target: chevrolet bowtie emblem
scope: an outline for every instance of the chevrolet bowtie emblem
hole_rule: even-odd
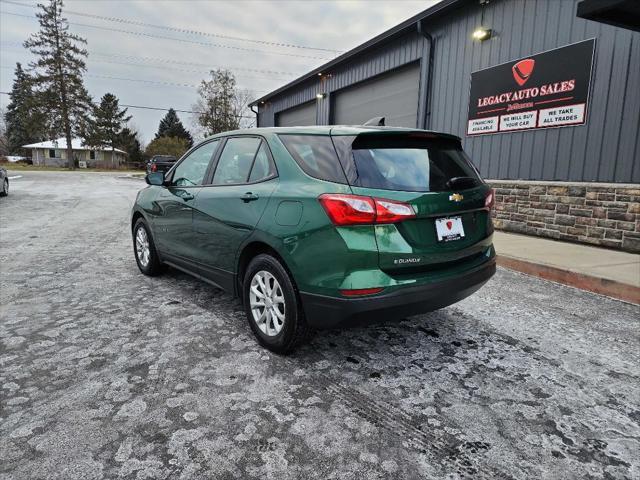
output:
[[[450,201],[459,202],[463,200],[463,195],[456,193],[453,194],[449,196],[449,198]]]

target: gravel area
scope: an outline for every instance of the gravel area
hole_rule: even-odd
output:
[[[486,286],[470,298],[442,310],[396,322],[318,333],[308,344],[289,357],[276,356],[255,344],[239,304],[229,295],[174,270],[154,279],[140,275],[133,257],[129,226],[130,208],[142,181],[110,174],[23,171],[12,183],[9,197],[0,199],[0,479],[182,478],[187,479],[410,479],[423,478],[640,479],[640,310],[635,306],[501,269]]]

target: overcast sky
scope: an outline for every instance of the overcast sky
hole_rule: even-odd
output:
[[[190,110],[196,98],[196,87],[211,68],[224,67],[236,73],[239,86],[248,88],[258,97],[317,67],[336,55],[352,48],[434,4],[438,0],[300,1],[138,0],[65,0],[65,14],[71,24],[71,31],[87,39],[89,55],[85,84],[96,101],[106,92],[114,93],[123,104]],[[28,63],[33,57],[21,45],[38,27],[34,0],[0,0],[0,92],[10,92],[16,62]],[[145,143],[152,139],[164,112],[130,108],[132,123],[140,132]],[[191,114],[178,113],[186,127],[192,129]],[[0,105],[7,107],[8,96],[0,93]],[[224,37],[235,37],[254,41],[237,40]]]

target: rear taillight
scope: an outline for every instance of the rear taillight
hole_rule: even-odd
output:
[[[494,206],[495,201],[495,197],[494,190],[490,189],[485,198],[485,208],[490,209]]]
[[[415,217],[415,212],[412,206],[406,203],[382,199],[377,199],[373,198],[376,206],[376,223],[393,223]]]
[[[334,224],[339,225],[368,224],[374,223],[376,215],[374,202],[371,197],[351,195],[335,194],[323,194],[318,199]]]
[[[157,163],[156,165],[155,163],[151,165],[151,172],[156,172],[157,170]]]
[[[346,225],[393,223],[415,217],[415,212],[412,206],[406,203],[391,200],[375,198],[363,196],[344,194],[323,194],[318,198],[321,204],[334,224],[343,226]]]

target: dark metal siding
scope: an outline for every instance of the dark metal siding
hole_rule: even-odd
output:
[[[277,113],[275,115],[275,122],[276,126],[292,126],[315,125],[317,116],[316,111],[316,102],[312,101]]]
[[[411,32],[405,36],[390,42],[383,48],[373,53],[354,58],[346,65],[325,73],[330,74],[310,80],[305,84],[287,91],[263,104],[258,105],[260,116],[259,126],[264,127],[275,126],[275,115],[279,112],[307,102],[315,98],[317,93],[327,93],[326,97],[317,101],[317,124],[326,125],[330,123],[330,107],[332,93],[379,75],[396,69],[408,64],[422,59],[425,50],[428,51],[428,43],[416,32]],[[422,112],[419,108],[418,117],[422,116]]]
[[[614,27],[580,19],[575,16],[577,0],[504,0],[491,2],[485,9],[484,24],[494,30],[496,37],[481,43],[470,41],[470,34],[480,23],[480,7],[470,7],[432,25],[430,29],[436,40],[430,128],[454,133],[463,137],[464,146],[486,177],[494,179],[516,179],[621,182],[640,183],[640,150],[638,140],[640,121],[640,34]],[[470,72],[589,38],[597,38],[587,123],[581,126],[470,137],[465,137],[467,116]]]
[[[330,113],[331,95],[337,91],[379,75],[396,69],[408,64],[422,59],[425,40],[416,32],[412,32],[407,35],[389,43],[375,52],[352,60],[349,64],[328,73],[332,74],[321,81],[322,91],[329,94],[327,98],[322,100],[319,115],[319,124],[325,125],[330,123]]]
[[[434,22],[426,21],[424,27],[436,40],[429,128],[461,135],[465,147],[485,177],[496,179],[516,179],[617,182],[640,183],[640,33],[581,19],[575,16],[578,0],[494,0],[485,7],[484,25],[494,30],[494,38],[481,43],[471,41],[471,33],[481,22],[481,10],[477,4],[460,9]],[[586,124],[581,126],[470,137],[465,137],[467,118],[470,73],[474,71],[589,38],[596,38],[592,88]],[[318,101],[317,123],[329,124],[330,97],[332,92],[417,60],[425,71],[429,44],[416,32],[408,31],[406,35],[384,45],[376,46],[371,53],[352,57],[349,62],[332,72],[330,77],[315,80],[279,95],[266,106],[259,106],[261,114],[260,127],[273,125],[274,113],[310,100],[319,92],[328,93],[327,98]],[[423,72],[420,83],[421,97],[418,117],[422,119],[425,97]]]
[[[386,125],[408,127],[415,128],[418,123],[417,113],[419,102],[419,79],[420,73],[419,64],[414,62],[411,66],[397,69],[371,79],[332,93],[331,115],[332,123],[352,125],[360,125],[374,117],[384,116],[386,120]],[[370,100],[375,97],[374,103]]]
[[[258,104],[258,110],[260,113],[260,118],[259,127],[271,127],[275,126],[275,115],[279,112],[298,106],[311,101],[315,101],[319,86],[317,81],[310,81],[264,104]]]

